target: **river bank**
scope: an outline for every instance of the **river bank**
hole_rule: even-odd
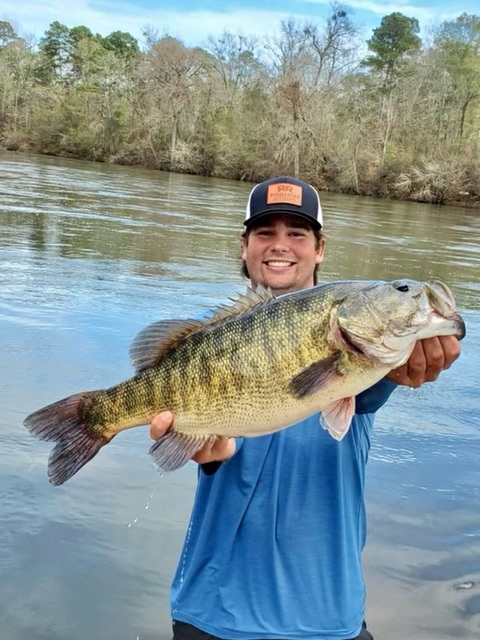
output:
[[[395,171],[391,167],[384,170],[372,169],[366,180],[357,181],[354,188],[351,183],[340,185],[334,170],[325,168],[315,174],[298,176],[312,184],[321,192],[328,192],[349,195],[356,195],[403,201],[480,209],[480,176],[477,177],[478,185],[472,172],[465,168],[464,172],[457,170],[453,180],[447,179],[454,174],[446,168],[445,164],[421,163],[419,165],[401,168]],[[130,150],[117,154],[108,154],[75,150],[70,146],[59,144],[54,148],[50,145],[45,148],[29,141],[10,140],[0,143],[1,150],[36,154],[70,159],[85,160],[101,163],[165,171],[176,173],[250,182],[259,182],[274,175],[293,174],[286,167],[269,165],[269,171],[252,171],[241,173],[237,170],[227,169],[180,161],[173,168],[169,158],[163,158],[145,151],[136,153]],[[468,175],[473,180],[471,185],[467,185]]]

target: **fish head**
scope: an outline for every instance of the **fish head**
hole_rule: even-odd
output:
[[[360,355],[392,368],[400,366],[408,360],[416,341],[426,338],[445,335],[453,335],[462,340],[465,334],[465,323],[456,310],[454,298],[449,288],[442,282],[422,282],[406,279],[389,282],[377,282],[369,284],[364,288],[346,295],[337,308],[336,323],[345,342]]]

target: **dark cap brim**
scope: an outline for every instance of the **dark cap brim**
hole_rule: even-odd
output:
[[[271,215],[288,214],[296,216],[303,219],[311,225],[314,230],[319,230],[323,227],[318,221],[311,216],[297,210],[292,209],[282,208],[282,210],[271,210],[271,209],[258,212],[252,217],[249,218],[244,221],[244,225],[249,228],[256,224],[260,223],[261,219]]]

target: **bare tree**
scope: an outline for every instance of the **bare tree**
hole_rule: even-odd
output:
[[[196,84],[200,79],[205,67],[205,57],[200,49],[188,49],[177,39],[167,36],[152,46],[146,57],[145,64],[145,76],[151,94],[166,102],[169,106],[170,150],[169,156],[171,168],[175,168],[177,164],[177,149],[180,117],[182,113],[187,113],[188,107],[192,100],[192,93]]]

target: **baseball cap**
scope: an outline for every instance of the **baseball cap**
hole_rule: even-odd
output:
[[[318,191],[310,185],[295,178],[287,176],[278,176],[257,184],[251,191],[246,210],[246,217],[244,223],[247,227],[262,216],[271,213],[290,213],[298,215],[309,221],[317,229],[321,229],[323,225],[322,211]]]

